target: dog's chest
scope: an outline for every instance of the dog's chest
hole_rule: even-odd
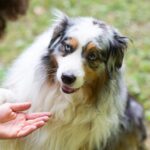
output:
[[[78,96],[74,96],[77,98],[73,100],[72,101],[71,97],[62,97],[61,95],[57,94],[57,89],[56,91],[52,91],[45,97],[45,101],[41,104],[38,105],[40,106],[35,105],[36,109],[38,107],[42,108],[42,105],[44,109],[40,109],[47,111],[47,110],[51,111],[54,115],[52,119],[49,121],[48,125],[35,134],[31,135],[31,140],[28,139],[25,143],[25,149],[23,150],[31,150],[35,149],[40,150],[44,148],[44,150],[92,150],[95,146],[99,148],[100,150],[100,143],[105,141],[110,136],[111,132],[110,130],[114,124],[110,124],[110,122],[116,118],[116,122],[114,127],[113,128],[114,131],[116,126],[117,127],[118,120],[117,119],[115,115],[115,114],[111,116],[107,116],[106,112],[105,107],[102,106],[102,114],[99,113],[96,108],[91,106],[91,105],[82,104],[83,99]],[[42,93],[39,94],[42,96]]]
[[[65,117],[60,120],[51,120],[46,127],[45,127],[38,133],[35,134],[37,135],[32,137],[36,140],[33,142],[37,143],[33,146],[33,144],[32,143],[26,144],[27,146],[28,147],[24,150],[31,150],[36,147],[37,150],[41,150],[43,147],[47,150],[93,150],[96,144],[100,149],[100,142],[104,140],[108,137],[109,129],[110,131],[109,125],[106,125],[104,120],[100,123],[100,119],[98,119],[94,113],[92,115],[92,111],[90,114],[87,110],[83,111],[79,111],[74,118],[70,118],[70,113],[72,113],[66,111],[64,115]],[[97,141],[99,142],[97,144],[96,140]],[[106,119],[105,118],[101,118],[103,119]],[[30,140],[26,141],[29,142],[29,141]],[[74,115],[73,113],[72,116]]]
[[[50,120],[46,127],[45,127],[40,131],[36,133],[35,132],[36,136],[33,134],[34,142],[37,144],[30,143],[30,141],[28,139],[25,150],[31,150],[34,148],[35,150],[35,144],[37,150],[41,150],[44,146],[45,150],[84,150],[86,147],[86,150],[92,150],[90,149],[89,148],[89,144],[91,135],[92,121],[92,120],[88,118],[84,117],[84,114],[81,114],[81,116],[75,116],[74,118],[70,118],[70,114],[68,116],[66,113],[70,113],[68,112],[65,112],[65,113],[66,118],[65,117],[60,120],[55,119]],[[79,112],[82,113],[84,112]],[[32,135],[31,138],[32,140]]]

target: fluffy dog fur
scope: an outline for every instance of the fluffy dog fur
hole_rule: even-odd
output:
[[[123,76],[123,69],[122,65],[123,61],[124,53],[127,47],[127,38],[121,35],[117,30],[103,22],[93,18],[87,17],[70,18],[64,14],[58,13],[56,22],[52,28],[47,31],[36,40],[31,47],[24,52],[14,64],[4,85],[4,87],[12,91],[11,98],[1,98],[3,101],[11,99],[14,92],[14,101],[22,101],[31,100],[32,104],[32,111],[49,111],[53,113],[53,117],[45,127],[29,136],[20,140],[2,141],[0,144],[0,149],[7,150],[92,150],[121,150],[123,141],[127,140],[130,126],[130,121],[125,118],[130,118],[136,127],[136,120],[142,119],[142,126],[143,128],[142,109],[136,102],[132,101],[135,105],[133,106],[139,107],[139,116],[134,112],[132,112],[132,108],[131,101],[128,97],[127,91]],[[135,149],[129,147],[125,150],[139,150],[136,142]],[[132,117],[125,112],[129,110],[131,111]],[[2,95],[6,95],[8,91],[4,91]],[[137,128],[141,138],[141,130]],[[132,134],[134,139],[139,138],[133,134]]]

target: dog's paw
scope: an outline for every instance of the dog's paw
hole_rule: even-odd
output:
[[[2,104],[8,102],[13,102],[15,100],[15,96],[13,92],[10,90],[2,88],[0,88],[0,104]]]

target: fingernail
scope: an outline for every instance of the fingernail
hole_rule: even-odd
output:
[[[40,121],[40,122],[43,126],[45,123],[44,121]]]
[[[44,121],[48,121],[49,119],[49,117],[44,117],[43,119]]]
[[[45,112],[46,115],[50,117],[53,115],[49,112]]]

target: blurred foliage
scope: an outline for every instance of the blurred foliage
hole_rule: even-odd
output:
[[[30,6],[26,16],[22,17],[16,22],[10,22],[5,36],[0,42],[0,82],[5,74],[6,70],[10,63],[14,59],[27,47],[32,43],[36,36],[48,28],[51,24],[52,17],[51,12],[51,8],[57,8],[65,12],[71,16],[93,16],[105,21],[119,29],[120,31],[131,39],[129,43],[129,47],[127,51],[125,59],[126,63],[126,78],[130,93],[137,98],[140,103],[144,106],[146,112],[146,116],[150,121],[150,57],[150,0],[144,0],[141,1],[137,0],[82,0],[84,1],[78,0],[30,0]]]

